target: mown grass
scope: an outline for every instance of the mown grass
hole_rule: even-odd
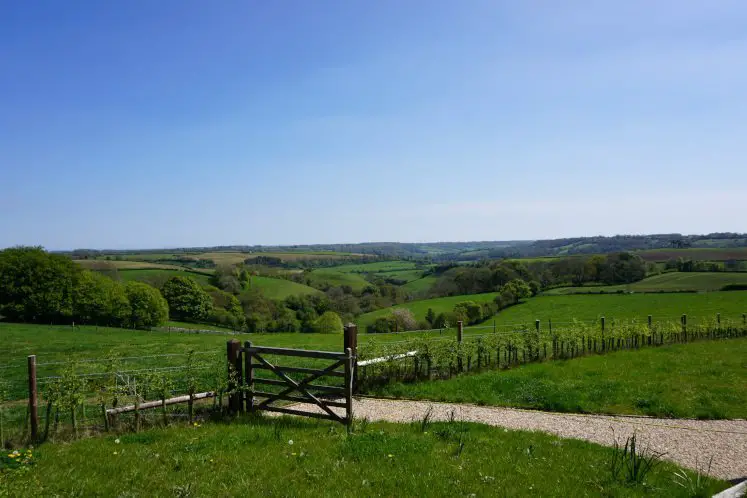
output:
[[[257,276],[252,276],[250,289],[259,289],[266,298],[278,300],[282,300],[292,295],[299,296],[316,294],[321,296],[322,292],[309,286],[298,283],[288,280],[276,278]]]
[[[707,341],[612,353],[603,355],[525,365],[510,370],[461,375],[447,380],[412,383],[398,383],[380,387],[377,393],[389,396],[526,408],[565,412],[634,414],[664,417],[717,419],[747,417],[747,338],[713,341]]]
[[[661,292],[684,291],[716,291],[722,289],[725,285],[734,284],[747,285],[747,272],[670,272],[653,276],[628,285],[568,287],[552,289],[543,294],[548,295],[562,295],[582,293],[611,292],[623,291],[630,292]]]
[[[672,480],[677,467],[667,461],[655,468],[643,485],[633,485],[613,480],[608,467],[613,449],[575,440],[565,440],[546,434],[515,431],[462,422],[429,424],[423,432],[418,424],[359,424],[357,432],[348,435],[342,425],[287,418],[273,420],[254,418],[230,423],[203,423],[198,427],[174,427],[124,435],[92,438],[65,444],[45,444],[35,450],[34,463],[26,473],[13,472],[2,476],[0,494],[15,496],[429,496],[689,496]],[[727,482],[706,479],[708,496],[727,487]]]
[[[545,326],[550,318],[555,325],[575,319],[587,321],[596,320],[603,315],[608,319],[636,319],[645,321],[650,314],[654,320],[677,319],[686,313],[690,322],[700,319],[712,319],[720,312],[724,319],[741,320],[742,314],[747,312],[747,291],[726,292],[663,294],[632,294],[541,296],[529,299],[515,306],[502,310],[496,316],[486,320],[484,324],[492,324],[494,320],[499,324],[532,323],[539,318]]]

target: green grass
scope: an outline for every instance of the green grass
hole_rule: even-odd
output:
[[[257,276],[251,277],[251,289],[259,289],[264,296],[270,299],[281,300],[293,295],[297,296],[317,294],[322,294],[321,291],[308,286],[285,279]]]
[[[628,285],[571,287],[553,289],[543,293],[547,295],[561,295],[594,292],[615,292],[619,290],[633,292],[699,291],[716,291],[729,284],[738,284],[747,285],[747,272],[670,272],[656,275]]]
[[[403,289],[418,297],[427,295],[430,290],[437,281],[438,277],[431,275],[410,281],[402,286],[402,290]]]
[[[355,273],[348,273],[339,271],[335,268],[324,268],[311,271],[307,276],[317,285],[344,286],[350,286],[353,290],[360,291],[371,284],[360,275]]]
[[[650,474],[645,485],[629,485],[612,480],[608,465],[613,450],[598,445],[539,433],[511,431],[471,423],[432,423],[424,433],[417,425],[375,423],[348,436],[342,426],[329,423],[284,418],[279,420],[243,419],[233,423],[206,422],[197,427],[174,427],[118,436],[119,444],[113,436],[84,439],[68,444],[45,444],[33,451],[36,463],[25,473],[13,473],[2,477],[0,493],[15,496],[132,496],[134,490],[138,496],[374,496],[657,496],[668,497],[689,496],[672,480],[677,467],[665,461]],[[727,482],[707,479],[708,496],[728,487]]]
[[[705,261],[747,260],[747,247],[738,247],[734,248],[696,248],[674,249],[657,249],[638,251],[634,253],[649,261],[664,261],[680,258]]]
[[[170,327],[173,328],[177,328],[195,330],[210,330],[229,333],[233,333],[234,331],[228,328],[221,327],[213,324],[205,324],[185,322],[170,321],[166,323],[166,325],[160,328],[161,330],[168,331]]]
[[[683,314],[687,314],[689,320],[701,318],[714,318],[717,313],[721,313],[724,319],[741,320],[742,313],[747,312],[747,290],[726,292],[663,294],[628,294],[541,296],[529,299],[518,305],[502,310],[493,318],[486,320],[484,324],[492,324],[494,319],[500,324],[529,323],[539,318],[545,325],[548,319],[552,319],[553,323],[569,322],[575,319],[589,321],[604,316],[608,319],[636,319],[645,320],[650,313],[655,320],[664,319],[678,319]]]
[[[604,355],[526,365],[510,370],[461,375],[448,380],[390,385],[380,388],[380,394],[401,397],[569,412],[632,414],[685,418],[747,418],[747,338],[707,341],[612,353]]]
[[[432,308],[435,314],[452,311],[455,305],[461,302],[469,300],[479,303],[488,302],[492,301],[498,293],[483,293],[485,294],[464,295],[414,301],[388,308],[378,310],[362,315],[355,320],[359,326],[360,330],[364,330],[366,326],[373,323],[377,318],[388,315],[392,309],[399,308],[405,308],[412,311],[417,320],[424,320],[428,309]]]
[[[168,279],[175,276],[189,277],[192,278],[202,285],[208,285],[209,275],[183,270],[151,269],[135,269],[131,270],[120,270],[117,274],[122,281],[136,281],[148,283],[154,285],[160,282],[164,282]]]

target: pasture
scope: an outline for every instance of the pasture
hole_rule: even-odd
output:
[[[630,292],[667,292],[690,291],[717,291],[730,284],[747,285],[747,272],[667,272],[659,275],[655,275],[633,283],[624,285],[567,287],[552,289],[542,293],[546,295],[562,295],[584,293],[625,291]]]
[[[332,287],[337,286],[349,286],[355,291],[361,291],[371,284],[359,274],[339,271],[335,268],[319,268],[308,273],[308,278],[316,285],[323,286],[327,285]]]
[[[177,276],[182,277],[188,277],[192,278],[202,285],[205,286],[209,285],[209,273],[190,271],[182,269],[178,270],[164,269],[134,269],[132,270],[124,270],[117,273],[118,278],[123,281],[137,281],[146,283],[159,288],[167,279]]]
[[[34,450],[29,471],[9,473],[0,483],[0,494],[19,496],[125,496],[135,490],[142,496],[415,496],[578,496],[582,495],[686,497],[690,495],[672,479],[679,467],[664,461],[649,474],[645,485],[631,485],[613,477],[607,466],[613,455],[613,449],[577,440],[567,440],[540,433],[517,431],[462,422],[417,424],[361,423],[348,435],[342,426],[308,420],[252,418],[247,417],[228,423],[204,421],[191,427],[179,426],[137,433],[84,439],[67,444],[46,444]],[[704,477],[704,491],[710,495],[729,486],[726,482]]]
[[[258,289],[266,298],[278,300],[282,300],[293,295],[297,296],[308,295],[321,295],[322,292],[311,287],[285,279],[257,276],[252,276],[250,280],[250,289]]]
[[[733,248],[695,248],[673,249],[657,249],[638,251],[634,252],[645,260],[653,262],[664,262],[669,260],[682,258],[703,261],[712,261],[747,260],[747,247],[737,247]]]
[[[84,260],[73,260],[82,267],[90,270],[99,271],[130,270],[142,270],[146,269],[155,270],[161,269],[166,270],[182,270],[184,267],[176,265],[127,260],[103,260],[88,259]],[[209,272],[209,270],[202,270],[202,272]]]
[[[412,280],[403,285],[402,288],[414,296],[419,297],[426,296],[430,290],[437,281],[438,277],[431,275],[430,275],[414,280]]]
[[[389,384],[377,389],[374,393],[389,396],[568,412],[646,415],[661,417],[696,418],[747,418],[747,338],[713,341],[703,341],[612,353],[572,359],[530,364],[504,371],[497,370],[463,375],[444,380],[426,382]]]

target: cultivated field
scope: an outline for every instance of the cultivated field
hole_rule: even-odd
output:
[[[567,287],[548,290],[542,294],[547,295],[560,295],[599,292],[615,292],[619,291],[634,292],[662,292],[685,291],[717,291],[728,285],[747,285],[747,272],[670,272],[649,277],[634,283],[625,285]]]

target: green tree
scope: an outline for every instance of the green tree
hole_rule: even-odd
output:
[[[479,322],[482,318],[482,311],[481,306],[473,301],[464,301],[457,304],[454,308],[454,313],[462,317],[465,324],[471,324]]]
[[[195,321],[201,321],[208,318],[213,308],[211,297],[205,292],[195,280],[190,277],[185,277],[177,276],[169,279],[163,286],[161,291],[168,304],[171,317],[178,320]]]
[[[113,326],[126,326],[131,316],[131,307],[123,285],[99,273],[83,270],[77,274],[73,288],[74,320],[81,323],[88,323]]]
[[[425,318],[428,323],[429,323],[432,327],[436,318],[436,317],[435,313],[432,308],[428,308]]]
[[[82,270],[68,257],[48,253],[40,247],[17,247],[0,251],[0,314],[11,320],[48,323],[53,322],[57,323],[71,321],[73,314],[73,290],[75,275]]]
[[[314,332],[321,333],[327,333],[342,334],[344,329],[342,321],[339,315],[332,311],[327,311],[318,318],[314,324]]]
[[[135,328],[148,328],[161,325],[167,321],[169,317],[169,309],[168,304],[159,291],[155,288],[143,283],[132,281],[126,284],[125,288],[125,292],[130,304],[130,316],[128,321],[128,325]]]

